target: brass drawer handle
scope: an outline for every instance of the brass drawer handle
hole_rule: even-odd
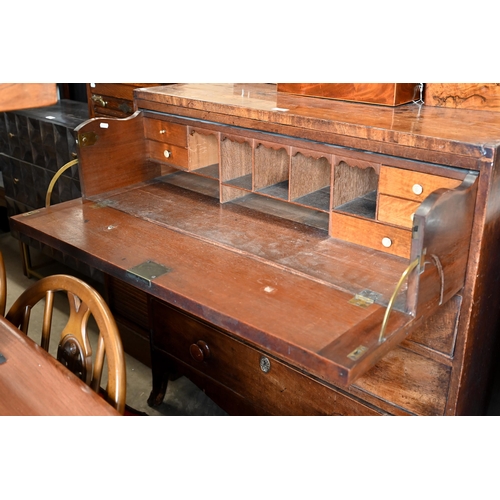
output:
[[[167,159],[168,158],[171,156],[171,152],[168,150],[164,150],[164,155]]]
[[[13,178],[13,182],[14,184],[18,184],[19,182],[19,178]]]
[[[205,360],[209,359],[211,354],[210,349],[207,343],[201,340],[195,343],[190,345],[189,349],[191,356],[195,361],[200,362],[207,361]]]
[[[15,136],[16,135],[10,132],[8,135],[10,139],[14,138]]]
[[[108,103],[101,97],[103,96],[94,95],[93,94],[92,99],[94,102],[95,103],[102,107],[106,107]]]

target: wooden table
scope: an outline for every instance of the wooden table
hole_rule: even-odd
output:
[[[116,410],[101,398],[79,379],[28,337],[6,320],[0,316],[0,374],[0,415],[19,416],[79,416],[119,416]]]

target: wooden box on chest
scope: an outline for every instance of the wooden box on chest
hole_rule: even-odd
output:
[[[411,102],[420,99],[420,91],[419,84],[415,83],[278,83],[277,91],[312,97],[316,97],[390,106],[395,106]]]
[[[185,373],[221,406],[234,414],[402,414],[431,415],[481,413],[498,319],[498,299],[484,303],[481,297],[499,283],[490,256],[498,252],[495,200],[499,179],[494,137],[500,133],[500,120],[488,114],[489,128],[475,127],[476,117],[419,108],[414,104],[393,108],[334,102],[282,94],[272,85],[175,85],[134,91],[136,112],[128,119],[94,119],[78,127],[84,202],[58,206],[57,222],[44,213],[14,221],[18,229],[61,248],[75,245],[83,259],[148,296],[144,315],[150,321],[153,386],[149,404],[161,403],[170,373]]]

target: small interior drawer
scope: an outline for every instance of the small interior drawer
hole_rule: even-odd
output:
[[[338,213],[332,212],[330,220],[330,235],[335,238],[339,239],[405,258],[409,258],[411,249],[411,231],[406,229],[389,226],[373,221]]]
[[[152,141],[150,140],[148,144],[149,157],[152,159],[187,169],[189,164],[188,151],[187,149],[163,142]]]
[[[419,202],[423,201],[430,193],[440,188],[452,189],[458,187],[462,181],[460,180],[407,170],[385,166],[381,166],[380,173],[379,185],[378,189],[380,194],[385,194]]]
[[[144,121],[145,134],[146,138],[182,147],[187,147],[187,127],[183,125],[168,122],[149,118]]]
[[[384,222],[397,225],[411,229],[413,224],[413,217],[417,209],[421,203],[410,200],[384,195],[379,195],[377,219],[382,222]]]

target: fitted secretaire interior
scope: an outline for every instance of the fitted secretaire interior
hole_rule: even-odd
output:
[[[464,284],[477,184],[476,171],[363,151],[346,146],[212,120],[209,112],[202,119],[154,110],[155,90],[147,106],[138,98],[138,111],[127,119],[96,119],[79,126],[82,193],[101,210],[87,210],[89,225],[106,210],[115,210],[151,224],[140,237],[154,247],[154,226],[170,231],[168,241],[188,250],[192,270],[171,256],[179,249],[150,251],[151,259],[172,271],[154,280],[204,311],[210,321],[251,345],[270,351],[273,355],[328,382],[347,387],[458,293]],[[204,290],[184,289],[190,272],[204,274]],[[218,266],[228,267],[237,286],[220,277]],[[229,318],[237,318],[239,328],[231,329]],[[217,289],[217,303],[209,296]],[[433,339],[418,339],[424,346]],[[197,240],[196,252],[189,242]],[[182,266],[183,277],[175,275]]]

